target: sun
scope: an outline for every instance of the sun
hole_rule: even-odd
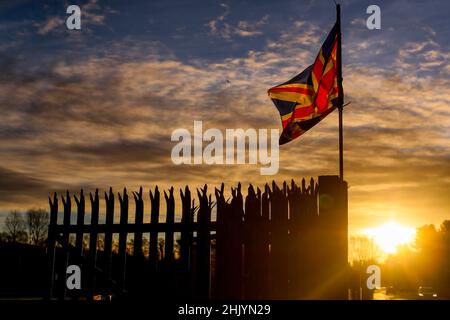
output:
[[[366,235],[373,239],[373,240],[384,253],[388,254],[392,254],[396,253],[397,247],[400,245],[412,243],[415,238],[416,232],[415,228],[403,226],[393,221],[389,221],[391,222],[385,224],[378,227],[363,230]]]

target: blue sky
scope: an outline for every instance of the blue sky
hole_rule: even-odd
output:
[[[191,128],[194,120],[203,120],[211,128],[281,128],[278,114],[265,93],[268,88],[291,78],[313,62],[323,40],[335,21],[334,1],[90,1],[17,1],[0,3],[0,64],[3,71],[0,77],[0,179],[0,212],[47,205],[46,198],[50,191],[58,190],[114,186],[136,188],[140,185],[201,185],[206,171],[214,185],[224,181],[231,185],[239,181],[263,184],[266,180],[256,167],[175,167],[170,161],[170,133],[178,127]],[[353,101],[345,113],[346,178],[350,186],[350,224],[352,228],[375,225],[393,218],[407,224],[439,223],[449,216],[450,121],[449,50],[450,29],[448,17],[449,1],[367,1],[345,0],[342,5],[344,84],[347,101]],[[302,138],[281,148],[280,171],[277,180],[337,173],[337,116],[333,114]],[[65,26],[65,8],[70,4],[80,4],[82,31],[68,31]],[[376,3],[381,9],[381,30],[369,30],[365,27],[366,7]]]
[[[76,55],[98,55],[116,42],[127,41],[144,46],[151,46],[155,43],[183,62],[198,59],[219,60],[227,58],[245,56],[249,50],[263,50],[268,39],[276,39],[298,21],[319,26],[319,37],[325,35],[335,19],[334,3],[330,1],[285,1],[131,1],[74,1],[69,3],[86,7],[87,17],[82,21],[86,31],[75,36],[63,29],[67,2],[61,1],[18,1],[2,3],[0,16],[2,23],[0,37],[9,54],[18,53],[25,61],[32,57],[46,59],[68,59],[69,51],[78,51]],[[343,19],[344,49],[351,50],[354,45],[363,41],[373,41],[384,40],[383,53],[374,57],[374,47],[366,48],[347,62],[352,64],[367,63],[384,67],[394,62],[396,52],[404,45],[411,42],[425,41],[431,37],[444,49],[448,50],[450,35],[447,16],[450,9],[450,4],[446,1],[379,1],[375,3],[382,8],[382,30],[369,30],[363,26],[367,17],[366,8],[374,1],[353,1],[343,1]],[[350,58],[344,54],[344,59]]]

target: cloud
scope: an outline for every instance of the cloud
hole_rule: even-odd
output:
[[[35,25],[38,29],[37,28],[37,33],[41,35],[45,35],[51,32],[57,28],[64,28],[64,20],[59,17],[50,17],[45,21],[41,23],[36,23]]]
[[[448,69],[446,68],[450,55],[449,51],[441,46],[440,44],[433,39],[437,35],[432,29],[426,28],[427,32],[432,34],[423,41],[409,42],[399,49],[397,58],[395,62],[395,65],[403,69],[413,71],[413,70],[426,72],[427,71],[436,71],[437,73],[448,74]]]
[[[99,5],[97,0],[89,0],[86,4],[80,5],[81,15],[81,25],[83,30],[89,32],[91,26],[96,25],[105,25],[106,16],[112,14],[116,14],[118,11],[113,10],[107,6],[103,7]],[[44,36],[50,33],[63,33],[66,29],[65,22],[68,15],[64,15],[60,16],[51,16],[47,18],[41,22],[34,22],[33,25],[37,30],[37,34]]]
[[[208,25],[212,34],[220,34],[225,37],[229,37],[229,30],[221,31],[219,29],[220,26],[217,25],[222,24],[224,24],[224,29],[229,29],[229,25],[224,23],[225,19],[228,15],[230,12],[229,6],[225,3],[221,3],[220,5],[223,9],[224,7],[224,12],[216,18],[209,21]]]
[[[272,39],[268,39],[268,48],[273,50],[278,49],[288,50],[290,51],[295,50],[302,52],[308,52],[312,46],[317,45],[317,46],[321,45],[320,42],[321,38],[323,40],[325,36],[324,32],[316,25],[312,24],[308,24],[304,21],[295,21],[289,30],[285,30],[281,31],[280,36],[276,40]],[[300,46],[301,50],[296,50]],[[286,56],[290,56],[287,53]]]
[[[350,23],[352,25],[356,26],[365,27],[366,25],[366,20],[361,18],[357,18],[353,19]]]
[[[424,26],[422,29],[427,32],[430,36],[435,37],[437,35],[436,31],[432,28],[428,26]]]
[[[254,23],[251,23],[247,21],[240,21],[235,29],[235,34],[236,34],[242,37],[248,37],[262,34],[262,31],[258,30],[265,24],[266,24],[269,18],[269,15],[265,15],[258,21]]]
[[[0,167],[0,195],[2,207],[8,207],[12,208],[25,209],[27,204],[32,206],[37,203],[44,204],[45,205],[50,188],[58,192],[63,190],[59,184],[44,179],[40,179],[26,173],[12,170],[4,167]]]
[[[107,7],[107,6],[103,8],[98,4],[98,0],[90,0],[87,4],[81,6],[82,18],[82,23],[86,25],[104,25],[106,18],[106,14],[114,14],[118,12]]]
[[[207,25],[212,35],[220,37],[227,40],[230,40],[232,36],[249,37],[255,36],[262,35],[261,27],[265,25],[269,19],[269,15],[265,15],[259,20],[255,22],[243,21],[239,21],[236,26],[234,26],[226,22],[226,18],[231,12],[229,5],[222,3],[219,5],[225,10],[222,14],[215,18],[209,21]]]

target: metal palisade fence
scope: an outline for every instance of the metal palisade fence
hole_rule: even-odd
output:
[[[214,201],[206,185],[193,195],[188,187],[180,191],[181,215],[176,214],[174,188],[164,191],[165,215],[160,213],[161,195],[158,187],[150,191],[150,222],[144,223],[144,196],[142,188],[132,193],[135,205],[134,222],[129,224],[129,207],[130,197],[126,189],[116,196],[111,189],[104,194],[105,208],[104,223],[99,223],[100,200],[98,191],[90,195],[90,223],[85,223],[85,194],[81,193],[72,197],[68,192],[62,197],[63,221],[58,225],[59,201],[57,194],[50,198],[50,219],[48,243],[48,252],[50,268],[48,297],[52,299],[92,299],[102,297],[130,297],[218,299],[347,299],[347,248],[348,244],[347,185],[336,176],[320,176],[317,184],[312,178],[308,186],[303,178],[301,185],[283,183],[282,187],[265,185],[264,191],[250,185],[245,198],[240,185],[231,189],[231,196],[227,200],[223,185],[214,191]],[[66,271],[69,264],[81,267],[82,285],[80,290],[68,290],[66,284]],[[76,224],[71,224],[73,200],[76,207]],[[115,205],[117,200],[120,209],[115,221]],[[162,215],[166,221],[159,221]]]

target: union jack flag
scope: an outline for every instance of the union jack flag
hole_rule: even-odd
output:
[[[341,97],[339,96],[337,55],[338,45],[338,25],[335,24],[322,46],[313,64],[292,79],[284,83],[269,89],[268,94],[274,103],[280,113],[283,129],[279,142],[280,146],[300,136],[319,122],[335,109],[338,105]]]

